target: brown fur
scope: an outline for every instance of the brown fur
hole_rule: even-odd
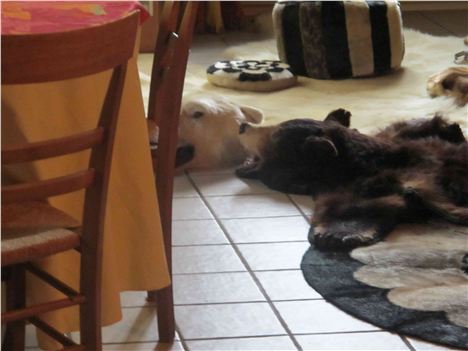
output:
[[[381,239],[399,223],[423,221],[435,217],[461,225],[468,225],[468,145],[458,124],[451,124],[440,116],[429,119],[423,119],[393,124],[373,136],[364,135],[353,129],[348,128],[350,113],[344,110],[338,110],[331,113],[324,121],[306,120],[291,120],[269,128],[268,133],[260,128],[244,127],[241,139],[247,147],[254,144],[255,134],[268,135],[267,141],[255,146],[255,161],[237,170],[238,176],[260,179],[268,186],[281,191],[313,195],[316,200],[311,239],[317,246],[325,248],[348,248],[371,243]]]

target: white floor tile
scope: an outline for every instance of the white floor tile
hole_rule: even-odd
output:
[[[293,334],[312,333],[337,332],[368,331],[378,330],[379,328],[365,322],[359,320],[349,315],[323,300],[310,300],[306,301],[275,302],[275,305],[291,330]]]
[[[306,283],[301,270],[288,270],[286,271],[275,271],[255,272],[255,274],[271,300],[276,301],[284,300],[307,299],[322,299],[322,296]]]
[[[309,229],[309,225],[302,216],[297,216],[293,217],[260,218],[236,219],[226,219],[221,222],[234,242],[239,243],[271,242],[292,241],[306,241]]]
[[[180,329],[181,334],[185,339],[202,338],[250,336],[278,335],[285,334],[285,331],[275,316],[268,303],[241,303],[237,304],[204,305],[192,306],[175,306],[176,317],[176,321]]]
[[[174,221],[172,224],[172,237],[174,246],[183,245],[196,245],[219,244],[227,244],[228,241],[222,230],[216,222],[215,220],[188,220],[186,221]]]
[[[268,188],[259,181],[239,178],[232,174],[199,175],[195,174],[191,176],[197,187],[204,196],[236,195],[257,194],[263,194],[274,193],[274,191]]]
[[[174,198],[183,197],[197,197],[199,196],[197,192],[190,182],[185,174],[181,174],[183,175],[179,175],[174,178],[174,187],[173,196]]]
[[[304,350],[371,350],[375,351],[380,350],[397,350],[408,351],[409,349],[399,336],[385,332],[367,332],[365,333],[326,334],[316,335],[299,335],[295,336],[297,340]]]
[[[295,242],[293,243],[278,243],[256,244],[240,244],[238,247],[244,257],[247,261],[252,270],[267,270],[290,269],[300,269],[300,264],[304,254],[310,245],[308,242]]]
[[[220,168],[214,169],[196,170],[192,170],[188,172],[189,176],[206,175],[222,175],[220,174],[235,176],[235,166],[234,168],[230,167],[231,168]]]
[[[173,198],[173,220],[183,220],[206,219],[211,219],[213,218],[207,207],[205,205],[200,198]]]
[[[414,338],[406,337],[410,344],[414,347],[416,351],[444,351],[459,350],[457,349],[431,343]]]
[[[145,306],[154,305],[153,303],[149,303],[146,299],[147,295],[147,291],[125,291],[120,293],[120,299],[122,308],[123,307],[141,307]]]
[[[37,336],[36,332],[36,328],[35,326],[31,324],[27,324],[26,326],[25,333],[25,346],[28,347],[34,347],[38,346]]]
[[[143,307],[139,308],[126,308],[122,309],[123,318],[120,322],[103,328],[102,331],[102,337],[103,343],[118,343],[141,342],[158,341],[157,313],[155,307]]]
[[[138,67],[139,71],[144,73],[145,74],[150,77],[151,76],[151,72],[153,60],[153,54],[149,53],[140,53],[138,56]]]
[[[176,247],[173,248],[173,274],[188,273],[228,272],[237,271],[245,271],[245,268],[241,261],[231,246],[227,245],[213,245],[209,246],[198,246]]]
[[[173,278],[175,304],[189,304],[212,303],[244,302],[259,301],[266,301],[248,272],[237,272],[235,273],[222,273],[204,274],[182,275],[175,275]]]
[[[221,339],[217,339],[193,341],[188,341],[187,344],[190,351],[213,350],[221,351],[222,350],[235,350],[244,351],[248,350],[252,351],[269,350],[296,350],[296,348],[288,336],[273,336],[269,337],[261,337],[241,338]]]
[[[103,344],[103,350],[108,351],[131,351],[129,350],[136,351],[182,351],[184,350],[183,346],[180,341],[176,341],[173,343],[157,343],[159,342],[151,343],[137,343],[115,344]]]
[[[274,194],[262,195],[252,196],[254,195],[236,196],[208,197],[206,200],[213,209],[218,217],[222,219],[241,218],[269,217],[278,216],[292,216],[300,214],[298,210],[284,194],[276,193]]]

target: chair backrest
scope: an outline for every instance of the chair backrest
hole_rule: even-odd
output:
[[[159,16],[159,20],[158,33],[154,49],[154,55],[151,78],[148,106],[148,118],[157,122],[161,115],[162,97],[164,93],[162,86],[163,82],[167,82],[167,77],[171,64],[171,60],[173,56],[176,42],[179,38],[177,31],[177,25],[180,14],[180,3],[173,1],[165,1],[162,6]]]
[[[158,146],[153,161],[153,166],[157,182],[158,199],[160,206],[161,221],[165,239],[166,253],[169,263],[171,255],[171,245],[170,241],[171,233],[173,180],[175,169],[175,162],[178,137],[178,125],[187,63],[199,4],[195,1],[166,1],[161,11],[159,32],[155,47],[148,106],[148,119],[153,120],[159,128]]]
[[[85,207],[83,219],[83,237],[93,231],[95,236],[102,232],[105,206],[114,139],[126,71],[127,62],[133,55],[139,16],[138,12],[133,12],[127,16],[111,23],[73,31],[44,34],[18,35],[2,35],[1,50],[1,61],[2,84],[25,84],[56,81],[80,77],[112,69],[112,74],[102,107],[96,129],[59,138],[18,145],[2,145],[2,165],[28,162],[66,155],[91,148],[91,155],[88,169],[52,179],[34,181],[11,185],[2,186],[2,203],[45,199],[49,197],[68,193],[86,188],[85,203],[94,205]]]

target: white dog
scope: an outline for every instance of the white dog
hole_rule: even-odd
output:
[[[178,171],[189,169],[214,169],[230,167],[240,164],[245,160],[247,154],[239,139],[239,127],[242,123],[259,124],[263,122],[264,116],[262,111],[254,107],[238,105],[221,96],[206,96],[194,95],[184,100],[179,121],[179,143],[176,163]],[[150,140],[154,143],[157,139],[157,128],[149,122]]]

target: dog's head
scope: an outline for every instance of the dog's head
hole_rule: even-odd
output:
[[[179,123],[179,136],[180,144],[178,150],[176,163],[180,169],[204,169],[226,167],[238,164],[244,160],[246,153],[239,140],[239,126],[243,123],[249,123],[253,125],[260,125],[263,120],[263,113],[258,109],[248,106],[239,105],[219,96],[196,96],[186,100],[183,105]]]
[[[282,149],[287,153],[289,149],[293,147],[293,142],[300,142],[302,149],[314,150],[322,155],[328,155],[333,157],[337,155],[337,149],[333,142],[333,138],[329,135],[329,131],[335,128],[350,127],[350,121],[351,113],[343,109],[338,109],[330,113],[323,121],[319,121],[311,119],[296,119],[287,121],[276,125],[268,126],[259,126],[246,122],[241,124],[239,128],[240,141],[247,151],[249,155],[262,159],[268,151],[268,147],[277,142],[286,143]]]

